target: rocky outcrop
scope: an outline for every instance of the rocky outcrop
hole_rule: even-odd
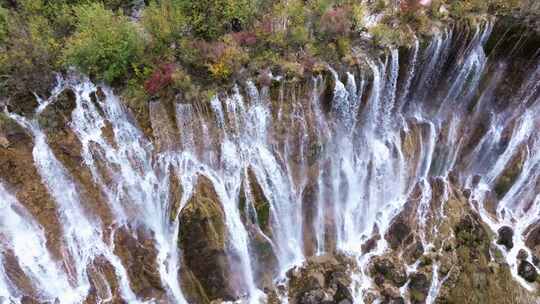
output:
[[[522,277],[527,281],[531,283],[536,281],[538,277],[538,274],[536,268],[530,263],[524,260],[523,260],[519,262],[518,270],[518,274]]]
[[[130,281],[132,290],[143,299],[154,299],[163,297],[165,292],[158,270],[157,259],[157,250],[155,247],[155,239],[151,232],[147,231],[142,228],[132,229],[129,227],[121,227],[114,233],[115,241],[115,254],[121,258],[123,263],[126,267]]]
[[[498,234],[497,244],[505,246],[508,250],[512,249],[513,247],[513,236],[514,234],[512,228],[507,226],[504,226],[500,228],[499,227]]]
[[[381,256],[377,256],[372,259],[371,274],[375,281],[377,285],[382,285],[385,283],[389,283],[399,288],[406,284],[408,276],[404,264],[398,263],[399,259],[398,257]]]
[[[315,219],[317,215],[317,202],[319,194],[319,190],[318,186],[314,181],[305,187],[302,192],[302,215],[303,219],[302,226],[302,232],[304,248],[304,255],[309,257],[315,254],[317,245],[315,229],[314,225]]]
[[[401,303],[406,300],[415,303],[425,303],[434,278],[434,271],[437,271],[437,277],[440,288],[436,303],[534,303],[535,301],[512,277],[509,267],[502,258],[498,248],[494,244],[495,240],[509,249],[512,247],[513,230],[505,226],[498,231],[498,236],[492,233],[473,209],[465,194],[456,185],[454,179],[445,185],[436,180],[429,181],[433,192],[429,204],[430,208],[423,215],[427,221],[424,227],[419,225],[418,210],[419,206],[413,198],[419,198],[422,193],[421,187],[416,187],[402,211],[394,220],[385,236],[392,250],[371,260],[371,275],[376,286],[370,296],[365,296],[365,300],[382,299],[384,303]],[[518,273],[530,282],[537,280],[536,270],[527,260],[521,260],[518,267]],[[413,256],[411,249],[413,240],[421,235],[424,230],[424,242],[431,244],[429,250],[418,249]],[[404,273],[403,265],[417,263],[417,269],[410,273]],[[400,294],[394,291],[405,283],[407,299],[401,298]],[[443,194],[442,187],[448,187],[448,200]]]
[[[512,277],[509,267],[500,257],[500,253],[493,243],[495,236],[481,220],[478,214],[470,209],[469,203],[461,193],[453,186],[452,193],[446,209],[449,216],[447,222],[455,237],[447,242],[442,253],[439,275],[448,276],[442,288],[437,303],[511,303],[517,300],[518,303],[529,303],[533,300],[527,297],[527,293]]]
[[[424,250],[422,243],[420,241],[417,233],[419,228],[418,225],[418,206],[422,192],[421,184],[417,184],[411,193],[401,212],[393,219],[384,237],[392,250],[402,251],[406,260],[411,263],[418,259],[423,254]]]
[[[338,255],[334,256],[328,255],[309,258],[302,266],[293,268],[286,273],[289,279],[288,288],[288,293],[289,303],[294,304],[352,304],[353,300],[350,286],[352,281],[351,274],[357,267],[354,260],[344,255]]]
[[[5,145],[0,146],[0,178],[3,182],[12,187],[12,191],[16,194],[17,198],[44,229],[47,240],[47,247],[51,251],[52,255],[60,258],[62,254],[61,226],[56,215],[57,211],[55,202],[49,194],[45,186],[42,182],[34,163],[32,154],[33,146],[33,142],[32,138],[25,130],[12,120],[2,113],[0,115],[0,136],[5,139]]]
[[[192,196],[180,213],[180,232],[179,242],[183,255],[183,262],[193,276],[182,277],[183,283],[187,297],[195,303],[207,303],[206,299],[216,299],[233,300],[238,296],[231,282],[232,275],[226,250],[227,237],[224,214],[219,199],[211,181],[203,176],[199,176],[196,187]],[[204,295],[200,293],[199,284],[204,291]]]

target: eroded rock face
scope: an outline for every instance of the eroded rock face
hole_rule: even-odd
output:
[[[332,304],[342,304],[353,303],[352,293],[350,289],[351,281],[351,273],[356,269],[356,265],[353,259],[344,255],[327,255],[309,258],[301,267],[292,269],[287,272],[287,277],[289,278],[288,293],[289,303],[294,304],[317,304],[321,303]]]
[[[192,286],[186,292],[188,299],[202,303],[206,302],[204,298],[231,300],[235,299],[237,295],[232,287],[230,282],[232,275],[226,251],[226,245],[227,239],[223,211],[218,197],[210,180],[203,176],[199,176],[196,188],[191,199],[187,203],[180,213],[181,232],[179,242],[183,255],[183,261],[193,276],[183,277],[184,286]],[[201,294],[192,289],[200,285],[206,294]]]
[[[153,236],[150,232],[140,228],[133,233],[129,227],[122,227],[115,232],[115,252],[123,261],[129,276],[132,290],[143,299],[153,299],[162,297],[164,293],[163,286],[158,270],[157,259],[157,250],[154,245],[155,241]]]

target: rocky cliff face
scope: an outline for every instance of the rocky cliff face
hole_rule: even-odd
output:
[[[0,298],[7,303],[132,303],[150,301],[161,303],[220,303],[224,302],[313,304],[318,303],[537,303],[540,249],[538,185],[540,180],[539,96],[540,66],[533,42],[520,40],[523,47],[510,57],[500,56],[500,45],[507,46],[512,39],[492,43],[500,25],[488,22],[468,32],[450,30],[410,49],[391,50],[381,59],[358,53],[359,66],[354,70],[330,68],[306,81],[290,83],[270,76],[265,83],[245,82],[201,105],[184,104],[179,100],[152,101],[149,107],[150,130],[143,130],[109,87],[98,87],[78,75],[64,78],[50,96],[9,108],[0,116],[0,228]],[[26,237],[33,250],[21,250]]]

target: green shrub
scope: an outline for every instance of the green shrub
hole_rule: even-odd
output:
[[[55,36],[47,18],[39,15],[27,16],[13,11],[8,14],[4,12],[0,22],[3,34],[2,43],[0,43],[0,85],[3,91],[14,95],[23,94],[33,91],[39,94],[44,93],[48,88],[53,78],[52,72],[55,67],[61,45]]]
[[[201,0],[197,1],[189,0],[176,0],[176,2],[182,10],[183,14],[187,17],[188,24],[190,25],[195,36],[205,39],[214,39],[218,37],[222,34],[234,29],[239,30],[247,25],[254,15],[256,7],[256,2],[248,0]],[[234,27],[241,27],[235,29]]]
[[[85,73],[110,83],[126,76],[134,62],[138,61],[144,51],[144,44],[134,25],[124,16],[114,13],[106,8],[100,3],[78,6],[75,11],[77,17],[76,32],[70,38],[64,53],[64,61],[66,65],[76,67]]]
[[[353,29],[356,31],[360,31],[364,26],[364,19],[365,17],[368,13],[369,12],[367,7],[363,4],[360,4],[356,3],[351,6],[351,10]]]
[[[0,6],[0,44],[3,44],[5,41],[7,37],[8,31],[8,10]]]
[[[382,23],[370,28],[369,31],[378,46],[379,45],[386,46],[399,45],[400,38],[400,34],[397,29],[392,28],[384,23]]]
[[[151,36],[155,53],[161,53],[166,51],[170,45],[186,34],[186,18],[182,12],[181,8],[175,0],[163,0],[158,2],[154,1],[144,10],[142,22],[146,30]]]

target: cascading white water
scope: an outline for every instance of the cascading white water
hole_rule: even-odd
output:
[[[148,232],[150,244],[156,252],[156,269],[168,303],[187,303],[180,277],[182,254],[177,242],[182,232],[178,215],[194,193],[199,177],[206,177],[213,185],[223,211],[227,237],[227,255],[243,285],[241,301],[259,304],[265,297],[257,277],[257,260],[252,249],[251,225],[242,215],[254,211],[253,182],[260,187],[268,204],[268,228],[264,230],[255,215],[256,232],[268,241],[277,261],[274,280],[284,279],[287,270],[313,254],[320,255],[337,250],[356,257],[360,270],[354,274],[353,292],[355,303],[362,303],[364,293],[374,285],[367,269],[370,258],[390,249],[383,236],[370,253],[362,252],[362,246],[375,234],[384,235],[416,185],[422,185],[417,217],[424,248],[433,248],[429,236],[436,233],[437,226],[427,229],[433,193],[430,177],[440,177],[446,182],[450,172],[456,172],[465,187],[471,188],[482,218],[494,231],[504,225],[513,226],[515,247],[506,254],[514,275],[525,286],[532,288],[518,276],[516,269],[518,251],[527,247],[521,237],[530,226],[536,223],[540,200],[536,185],[540,178],[540,138],[535,130],[540,126],[538,96],[540,63],[518,91],[521,106],[493,112],[490,105],[494,89],[502,77],[493,77],[485,87],[481,87],[489,61],[483,47],[491,33],[492,23],[478,27],[470,40],[451,54],[455,36],[452,30],[436,35],[424,50],[417,39],[407,59],[395,48],[384,58],[364,58],[369,71],[341,74],[329,67],[330,77],[314,76],[307,98],[286,95],[282,86],[277,101],[271,100],[268,87],[257,88],[252,82],[237,85],[230,93],[209,100],[209,114],[196,110],[194,105],[179,103],[173,105],[175,119],[168,126],[158,100],[149,104],[155,143],[143,133],[117,96],[106,86],[99,88],[86,79],[77,77],[61,80],[50,98],[41,101],[34,117],[28,118],[12,113],[8,114],[29,132],[34,140],[34,161],[42,180],[58,207],[64,242],[68,253],[65,259],[73,262],[74,274],[65,272],[48,254],[41,229],[27,214],[14,212],[16,199],[0,187],[0,203],[8,216],[0,215],[1,248],[13,252],[25,273],[45,300],[57,298],[62,303],[78,303],[89,294],[91,282],[86,273],[95,258],[103,257],[113,266],[123,300],[131,302],[142,301],[132,289],[124,261],[116,255],[115,241],[105,241],[107,234],[101,230],[125,231],[137,238],[138,227]],[[46,107],[53,106],[57,95],[68,88],[75,93],[76,103],[69,126],[80,143],[82,160],[113,215],[112,227],[104,227],[98,215],[87,210],[77,182],[54,154],[36,118]],[[526,150],[522,168],[516,180],[501,199],[495,215],[485,209],[486,191],[494,189],[496,182],[518,152]],[[476,147],[468,147],[466,130],[470,121],[479,120],[487,114],[491,124]],[[447,277],[438,274],[439,263],[434,262],[427,302],[433,304]],[[0,298],[20,299],[20,293],[6,276],[0,276]],[[19,235],[37,234],[32,243],[33,255],[26,255],[18,240]],[[182,194],[179,202],[171,202],[169,192],[173,178],[181,182]],[[327,83],[332,83],[332,100],[326,101],[321,97]],[[245,211],[239,208],[241,195],[246,197]],[[113,295],[101,292],[103,302]],[[471,178],[482,176],[474,186]],[[415,270],[416,262],[406,267]]]
[[[56,298],[63,303],[77,303],[83,300],[85,295],[85,290],[72,287],[66,274],[61,271],[58,264],[51,257],[46,246],[46,240],[42,228],[34,221],[32,217],[8,191],[0,183],[0,238],[4,250],[8,249],[15,255],[24,275],[28,277],[41,301],[49,301]],[[18,292],[15,285],[10,295],[9,280],[6,276],[7,272],[2,264],[2,274],[0,278],[0,302],[9,301],[17,302],[21,299],[13,298],[13,294],[18,297]],[[0,260],[4,261],[4,256]]]
[[[46,136],[40,128],[35,118],[30,120],[15,114],[8,115],[15,120],[31,134],[34,140],[33,156],[35,164],[43,181],[58,205],[60,223],[62,224],[63,236],[68,254],[63,258],[73,264],[74,272],[72,279],[77,283],[74,289],[81,289],[77,293],[88,292],[90,287],[89,278],[87,274],[87,268],[96,257],[103,257],[113,265],[119,280],[121,297],[134,302],[136,298],[131,290],[128,281],[126,271],[119,260],[113,253],[109,245],[103,242],[99,221],[86,216],[85,212],[82,208],[82,200],[79,195],[78,188],[66,170],[48,145]],[[52,99],[41,101],[36,114],[37,116]],[[108,293],[110,294],[110,287]]]

